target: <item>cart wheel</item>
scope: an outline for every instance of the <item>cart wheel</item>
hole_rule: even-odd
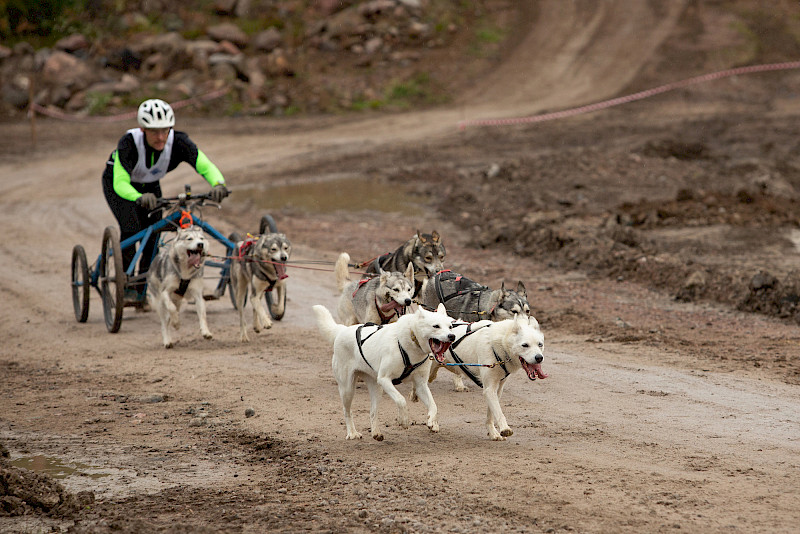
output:
[[[126,278],[123,268],[123,263],[118,230],[110,225],[104,229],[99,268],[100,291],[103,304],[104,317],[107,328],[110,333],[116,333],[120,329],[124,304],[124,293]]]
[[[73,247],[71,264],[72,268],[72,295],[74,312],[76,320],[82,324],[88,320],[90,289],[88,265],[85,251],[83,247],[78,244]]]
[[[265,292],[265,296],[267,305],[270,315],[273,319],[278,321],[282,319],[285,313],[286,299],[286,287],[284,283],[283,285],[278,286],[271,292]],[[273,298],[273,293],[276,296]]]
[[[276,224],[274,219],[271,215],[267,214],[261,217],[260,224],[259,234],[272,233],[276,233],[278,232]],[[269,232],[266,231],[269,230]]]
[[[228,272],[227,288],[228,290],[230,299],[234,309],[238,310],[236,302],[235,293],[234,281],[231,275],[232,271],[232,265],[234,260],[230,260],[230,266]],[[229,240],[235,243],[242,241],[244,239],[236,232],[232,232],[228,237]],[[236,253],[235,249],[227,252],[229,256],[230,256]],[[245,304],[247,301],[247,294],[245,294]]]

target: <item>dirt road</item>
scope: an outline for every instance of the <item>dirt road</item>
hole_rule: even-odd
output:
[[[506,442],[490,442],[484,428],[486,405],[479,390],[456,394],[444,372],[431,386],[440,411],[441,433],[428,432],[421,404],[411,404],[412,427],[394,426],[394,405],[384,396],[379,417],[387,424],[384,441],[346,441],[339,397],[330,369],[330,350],[317,334],[309,308],[318,303],[335,310],[336,294],[332,272],[290,268],[287,317],[246,345],[238,343],[238,316],[226,299],[209,303],[209,321],[215,339],[202,340],[190,305],[173,350],[161,349],[157,315],[126,309],[120,333],[106,333],[99,296],[92,294],[88,323],[75,322],[69,288],[69,256],[74,243],[84,244],[91,261],[99,252],[102,229],[114,222],[100,191],[101,167],[123,127],[41,122],[38,148],[27,149],[27,125],[2,124],[4,138],[18,140],[1,157],[0,262],[0,439],[14,461],[63,462],[76,471],[60,481],[69,493],[94,492],[94,502],[58,514],[0,518],[0,532],[167,532],[797,532],[800,517],[800,390],[767,368],[693,357],[682,350],[683,339],[725,339],[732,354],[759,354],[766,339],[790,361],[799,356],[797,326],[721,306],[682,303],[639,284],[596,279],[508,253],[469,248],[470,231],[427,210],[412,219],[393,212],[320,213],[298,209],[279,210],[278,224],[295,242],[294,260],[333,260],[343,248],[356,258],[395,247],[417,229],[437,228],[445,237],[451,267],[482,275],[489,286],[502,280],[524,280],[535,310],[557,307],[574,320],[545,323],[547,380],[530,381],[521,374],[509,377],[502,404],[514,434]],[[680,1],[658,9],[641,2],[565,2],[554,0],[529,13],[530,27],[506,63],[449,109],[360,119],[187,121],[181,124],[225,172],[235,191],[219,213],[205,215],[222,233],[254,231],[263,210],[235,193],[280,178],[290,182],[391,165],[413,169],[421,155],[457,145],[459,119],[527,114],[616,95],[648,64],[684,9]],[[612,323],[638,322],[677,341],[669,348],[622,335],[610,340],[579,323],[597,315]],[[202,182],[184,167],[164,180],[168,196],[189,182],[202,191]],[[356,422],[362,430],[368,422],[367,392],[360,386],[354,402]],[[451,161],[470,159],[466,147]],[[486,131],[487,144],[503,132]],[[784,110],[797,117],[800,105]]]

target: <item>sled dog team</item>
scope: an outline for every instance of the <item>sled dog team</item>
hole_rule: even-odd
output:
[[[337,323],[328,309],[320,305],[313,306],[320,333],[333,347],[332,367],[342,401],[347,439],[361,438],[352,417],[351,408],[357,380],[365,381],[370,398],[370,434],[374,440],[383,440],[377,416],[379,400],[383,391],[395,402],[398,410],[397,423],[406,429],[409,424],[407,400],[395,387],[403,381],[412,384],[409,399],[422,401],[427,410],[426,426],[433,432],[439,432],[437,407],[428,385],[435,378],[440,365],[454,373],[454,385],[458,391],[466,390],[462,377],[467,377],[483,391],[487,404],[486,429],[491,440],[504,440],[513,433],[501,409],[500,400],[507,376],[522,368],[530,380],[547,378],[542,369],[544,338],[537,321],[531,316],[524,285],[519,281],[516,290],[491,289],[461,275],[444,269],[445,248],[438,233],[424,234],[418,232],[395,251],[376,258],[365,270],[371,275],[357,281],[349,280],[349,254],[340,254],[334,269],[340,296],[337,309],[341,323]],[[410,308],[416,302],[416,312]]]
[[[321,335],[333,346],[332,366],[343,406],[347,439],[361,439],[350,410],[358,379],[365,381],[370,397],[370,435],[378,441],[383,439],[377,418],[379,400],[383,391],[396,403],[399,425],[405,428],[409,425],[407,402],[396,386],[404,381],[411,384],[410,400],[421,400],[427,409],[426,425],[432,432],[439,432],[437,407],[428,385],[435,378],[440,366],[452,372],[455,390],[465,391],[464,377],[482,389],[487,403],[486,427],[490,439],[503,440],[513,434],[499,404],[507,376],[522,368],[530,380],[547,378],[542,369],[544,337],[535,318],[531,317],[524,285],[519,281],[515,290],[492,289],[444,268],[445,248],[436,230],[429,234],[417,233],[393,252],[382,255],[368,264],[363,280],[350,280],[348,253],[340,254],[334,269],[340,297],[337,306],[338,324],[328,309],[320,305],[312,306]],[[164,348],[174,347],[169,328],[180,328],[180,306],[193,298],[203,338],[211,339],[203,297],[203,266],[208,244],[200,228],[177,228],[176,236],[161,248],[148,274],[148,292],[160,319]],[[285,267],[291,253],[291,243],[283,233],[267,233],[237,242],[231,267],[231,291],[240,319],[240,342],[249,341],[244,310],[248,299],[253,311],[254,332],[273,326],[262,298],[265,291],[277,291],[276,306],[283,306],[281,295],[285,290]]]

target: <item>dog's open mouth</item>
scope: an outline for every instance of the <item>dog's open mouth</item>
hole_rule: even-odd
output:
[[[188,264],[191,267],[195,268],[199,268],[202,262],[203,258],[203,249],[199,249],[197,250],[187,250]]]
[[[526,361],[521,357],[519,357],[521,364],[527,375],[530,380],[543,379],[547,378],[549,375],[543,373],[540,363],[531,364]]]
[[[441,364],[445,364],[445,358],[444,354],[452,343],[448,341],[444,342],[434,339],[429,339],[429,345],[434,356],[437,362]]]
[[[405,306],[392,299],[387,303],[380,305],[380,311],[383,313],[387,313],[391,312],[396,311],[397,315],[403,315],[406,309]]]
[[[279,262],[275,262],[273,264],[279,281],[289,277],[286,273],[286,267],[285,263]]]

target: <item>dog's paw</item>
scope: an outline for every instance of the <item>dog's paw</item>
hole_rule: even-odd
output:
[[[405,416],[398,416],[397,420],[397,424],[401,427],[406,429],[409,428],[410,424],[408,416],[407,415]]]
[[[506,437],[513,435],[513,430],[512,430],[509,428],[502,430],[500,433],[501,436]]]
[[[383,441],[384,439],[384,438],[383,434],[379,433],[374,433],[376,434],[372,434],[372,438],[377,441]]]
[[[213,339],[213,334],[210,332],[206,332],[202,334],[204,339],[209,340]]]
[[[348,434],[346,437],[347,440],[362,439],[362,434],[358,432],[353,432],[355,433]]]
[[[166,349],[170,349],[174,347],[174,343],[170,341],[171,342],[165,342],[164,344],[164,348]]]
[[[439,425],[438,421],[428,421],[427,425],[430,431],[436,433],[440,432],[439,431]]]

